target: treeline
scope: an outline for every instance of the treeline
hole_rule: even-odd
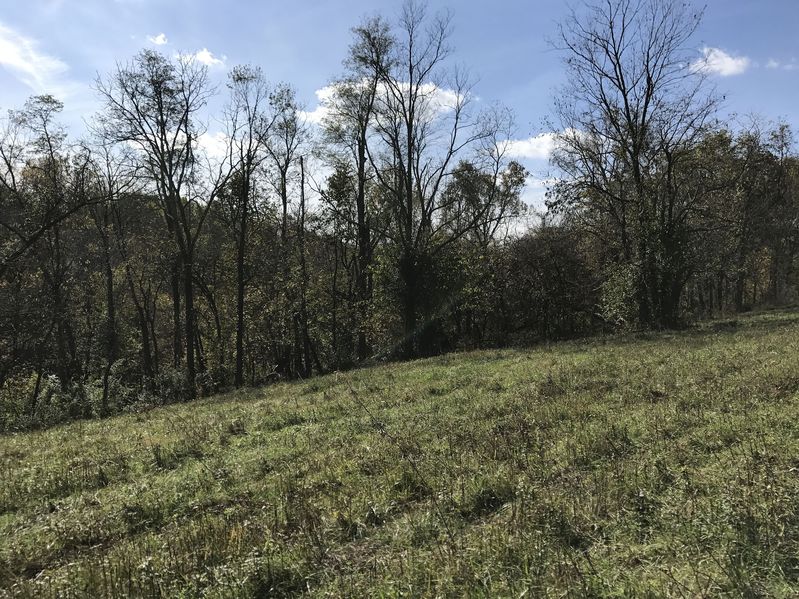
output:
[[[678,2],[618,0],[571,16],[559,31],[569,83],[556,102],[558,140],[552,163],[558,175],[549,192],[548,211],[537,226],[523,229],[525,168],[510,157],[513,122],[509,111],[474,100],[469,80],[451,64],[449,17],[427,14],[424,6],[409,1],[395,22],[373,17],[355,28],[343,73],[331,84],[320,122],[312,122],[288,84],[270,84],[257,66],[234,67],[228,76],[219,135],[207,133],[208,103],[215,91],[205,67],[191,59],[144,51],[95,82],[103,107],[83,140],[69,140],[59,124],[60,101],[39,95],[7,116],[0,145],[0,430],[12,430],[190,398],[228,388],[310,376],[379,360],[586,335],[601,329],[682,326],[687,320],[794,300],[799,164],[788,125],[734,127],[716,120],[716,98],[705,90],[705,74],[683,53],[700,17]],[[631,39],[618,39],[617,31],[635,31]]]

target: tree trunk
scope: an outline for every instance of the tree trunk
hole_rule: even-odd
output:
[[[244,320],[245,298],[245,266],[247,223],[247,199],[243,198],[242,211],[237,251],[237,314],[236,337],[236,355],[235,378],[234,383],[236,388],[242,387],[244,383],[244,328],[245,324]],[[245,191],[245,195],[250,192]]]
[[[735,311],[739,313],[744,311],[745,280],[745,272],[739,269],[736,277],[735,292]]]
[[[187,399],[191,400],[196,397],[196,377],[195,354],[195,326],[194,301],[193,274],[192,255],[183,256],[184,276],[185,332],[186,356],[186,387]]]
[[[369,310],[369,305],[371,301],[371,291],[369,283],[371,256],[371,239],[366,202],[366,166],[367,160],[365,131],[362,130],[358,145],[358,185],[356,202],[357,214],[357,233],[358,243],[356,289],[359,316],[357,346],[357,356],[359,361],[366,360],[371,352],[366,333]]]
[[[110,370],[117,359],[118,347],[118,339],[116,321],[116,308],[115,301],[113,271],[111,262],[110,251],[107,240],[103,234],[105,246],[105,265],[106,293],[106,365],[103,375],[103,393],[101,405],[101,410],[103,415],[107,414],[108,410]]]
[[[402,351],[403,357],[408,358],[414,357],[416,353],[417,321],[417,310],[418,276],[415,256],[410,252],[406,252],[400,260],[400,274],[403,285],[403,319],[404,337]]]
[[[311,345],[309,333],[307,306],[307,297],[308,277],[305,250],[305,212],[306,208],[304,187],[305,183],[304,156],[300,156],[299,160],[300,166],[300,212],[298,226],[298,245],[300,264],[300,312],[302,339],[303,363],[303,376],[307,378],[312,374],[312,366]]]
[[[183,347],[182,342],[181,305],[180,272],[182,262],[181,258],[178,254],[175,259],[172,267],[171,280],[171,289],[173,305],[173,365],[175,369],[179,368],[182,360]]]
[[[331,324],[330,328],[331,338],[331,351],[333,358],[333,370],[339,370],[341,361],[338,339],[338,271],[339,263],[338,240],[333,238],[333,269],[332,278],[331,307],[330,313],[331,317]],[[335,228],[338,229],[338,224]]]
[[[282,206],[281,231],[281,242],[284,247],[287,239],[288,223],[288,205],[287,174],[287,170],[280,170],[280,194]]]

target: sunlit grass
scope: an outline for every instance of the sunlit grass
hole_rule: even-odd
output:
[[[277,596],[301,593],[334,596],[587,596],[700,595],[795,596],[799,589],[799,316],[794,312],[771,312],[674,334],[614,338],[523,350],[487,351],[391,365],[217,397],[194,403],[0,438],[0,596]]]

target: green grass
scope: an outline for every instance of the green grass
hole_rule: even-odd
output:
[[[770,312],[679,333],[561,344],[529,350],[486,351],[372,368],[103,420],[76,423],[46,431],[0,437],[0,596],[114,596],[249,597],[306,594],[317,596],[486,596],[796,596],[799,592],[799,313]]]

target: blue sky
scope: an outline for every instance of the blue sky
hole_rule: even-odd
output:
[[[27,96],[48,91],[61,97],[66,105],[64,119],[74,134],[81,134],[81,117],[94,111],[97,104],[90,86],[97,73],[105,73],[146,46],[168,53],[195,53],[208,64],[212,77],[221,84],[229,67],[244,62],[261,66],[269,80],[290,82],[310,111],[317,105],[315,93],[339,73],[350,39],[350,29],[365,16],[380,13],[392,18],[399,10],[401,0],[304,0],[286,1],[141,0],[0,0],[0,111],[21,106]],[[559,56],[546,43],[567,10],[565,3],[555,0],[430,0],[430,9],[449,9],[453,16],[454,62],[466,66],[478,81],[475,92],[482,100],[502,102],[516,112],[519,140],[535,139],[520,148],[520,156],[534,172],[546,170],[545,151],[534,137],[546,131],[544,124],[562,76]],[[799,0],[707,0],[706,16],[694,40],[697,51],[708,52],[714,85],[726,98],[723,111],[743,115],[755,113],[769,119],[783,118],[796,127],[799,123]]]

